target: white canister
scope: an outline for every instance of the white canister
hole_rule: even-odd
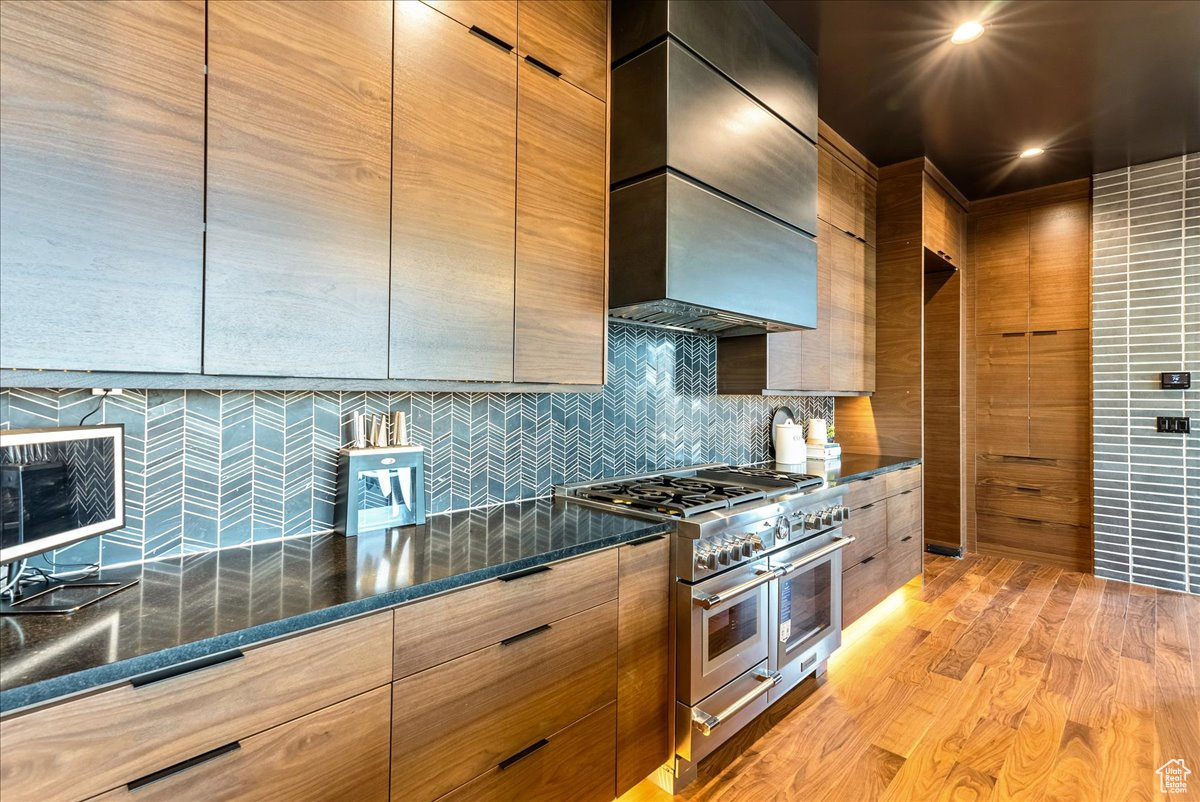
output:
[[[776,425],[774,430],[775,460],[779,463],[791,464],[804,463],[808,457],[803,433],[804,429],[803,425],[789,418],[784,422]]]
[[[828,440],[828,431],[825,419],[808,419],[808,434],[807,443],[814,445],[824,446]]]

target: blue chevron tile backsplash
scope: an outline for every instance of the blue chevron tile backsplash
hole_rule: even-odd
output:
[[[489,393],[125,390],[122,396],[108,396],[90,421],[126,424],[127,527],[56,553],[58,567],[95,562],[110,565],[310,533],[332,526],[337,454],[354,411],[407,413],[413,442],[426,447],[427,508],[432,514],[548,495],[553,484],[714,461],[746,463],[767,459],[768,418],[775,407],[786,403],[801,417],[833,418],[833,398],[716,395],[716,342],[714,338],[610,323],[607,385],[597,393]],[[0,429],[74,425],[98,403],[88,390],[37,390],[0,388]]]

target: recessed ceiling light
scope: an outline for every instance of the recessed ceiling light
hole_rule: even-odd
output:
[[[984,33],[985,29],[983,24],[977,21],[967,21],[958,26],[952,34],[951,41],[954,44],[965,44],[976,40]]]
[[[1032,147],[1022,151],[1019,156],[1024,159],[1032,158],[1040,155],[1044,153],[1044,149],[1039,147]]]

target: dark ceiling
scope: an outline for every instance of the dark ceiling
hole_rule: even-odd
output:
[[[770,6],[820,55],[819,116],[880,167],[926,154],[969,199],[992,196],[1200,150],[1200,0],[970,2],[897,0],[766,0]],[[952,45],[948,37],[959,23],[972,19],[982,20],[988,28],[981,38],[967,45]],[[1030,146],[1043,146],[1047,153],[1034,159],[1018,159],[1015,154]]]

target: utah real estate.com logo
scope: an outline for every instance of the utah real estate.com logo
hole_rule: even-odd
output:
[[[1156,770],[1160,780],[1160,792],[1168,794],[1187,793],[1187,778],[1192,772],[1186,766],[1183,759],[1172,759]]]

